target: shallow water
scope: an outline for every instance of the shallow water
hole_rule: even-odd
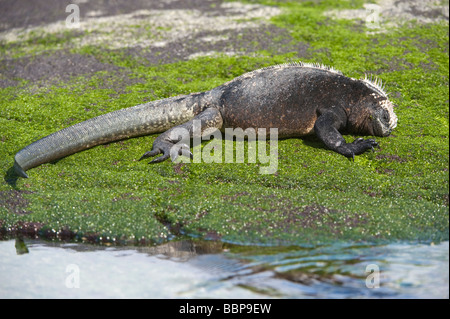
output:
[[[142,247],[110,248],[79,244],[56,243],[28,240],[12,240],[0,242],[0,298],[449,298],[449,242],[435,245],[401,243],[375,246],[349,245],[344,244],[304,248],[300,247],[248,247],[209,241],[184,241],[172,242],[156,247]]]

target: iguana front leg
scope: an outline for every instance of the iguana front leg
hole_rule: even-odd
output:
[[[190,138],[199,137],[207,130],[216,129],[221,129],[223,124],[223,120],[219,110],[215,108],[208,108],[191,120],[183,124],[174,127],[168,130],[157,137],[153,144],[152,150],[144,154],[139,160],[140,160],[162,154],[162,156],[158,157],[149,163],[158,163],[167,160],[171,155],[171,151],[174,146],[182,140],[182,134],[181,133],[188,132]],[[185,144],[181,144],[179,148],[176,152],[175,156],[182,155],[190,157],[192,160],[193,156],[189,149],[189,146]],[[194,127],[199,124],[200,127]]]
[[[314,130],[319,139],[330,149],[340,154],[353,159],[355,155],[361,154],[368,150],[371,150],[379,144],[373,139],[367,139],[359,138],[351,143],[347,143],[339,131],[340,129],[344,129],[346,126],[346,115],[330,111],[321,114],[317,119],[314,126]]]

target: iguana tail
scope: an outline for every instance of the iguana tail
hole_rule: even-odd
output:
[[[116,111],[99,116],[66,128],[41,139],[27,146],[18,152],[15,156],[14,168],[17,175],[27,178],[26,170],[42,164],[51,162],[64,157],[90,148],[98,145],[138,136],[161,132],[192,119],[199,111],[199,104],[202,94],[192,94],[152,102]]]

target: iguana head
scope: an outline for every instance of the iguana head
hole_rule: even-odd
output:
[[[373,131],[374,135],[379,136],[386,137],[384,136],[389,136],[392,131],[397,125],[397,117],[395,114],[393,109],[394,105],[392,102],[387,99],[378,102],[378,106],[374,109],[372,117],[372,121]]]
[[[381,80],[372,80],[367,78],[360,80],[366,88],[364,94],[361,95],[361,98],[358,103],[357,112],[353,112],[352,116],[351,123],[358,132],[365,133],[371,135],[385,137],[390,135],[392,131],[397,125],[397,117],[394,111],[394,104],[389,99],[383,88]]]

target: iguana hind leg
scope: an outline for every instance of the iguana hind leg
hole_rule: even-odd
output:
[[[191,138],[196,137],[201,137],[204,132],[208,130],[221,129],[223,124],[223,120],[219,110],[215,108],[208,108],[200,113],[191,120],[187,122],[172,128],[157,137],[153,144],[152,150],[144,154],[139,160],[140,160],[162,154],[161,156],[151,161],[150,163],[158,163],[166,160],[172,156],[172,161],[179,155],[189,156],[192,160],[193,156],[187,144],[181,143],[186,134]]]

